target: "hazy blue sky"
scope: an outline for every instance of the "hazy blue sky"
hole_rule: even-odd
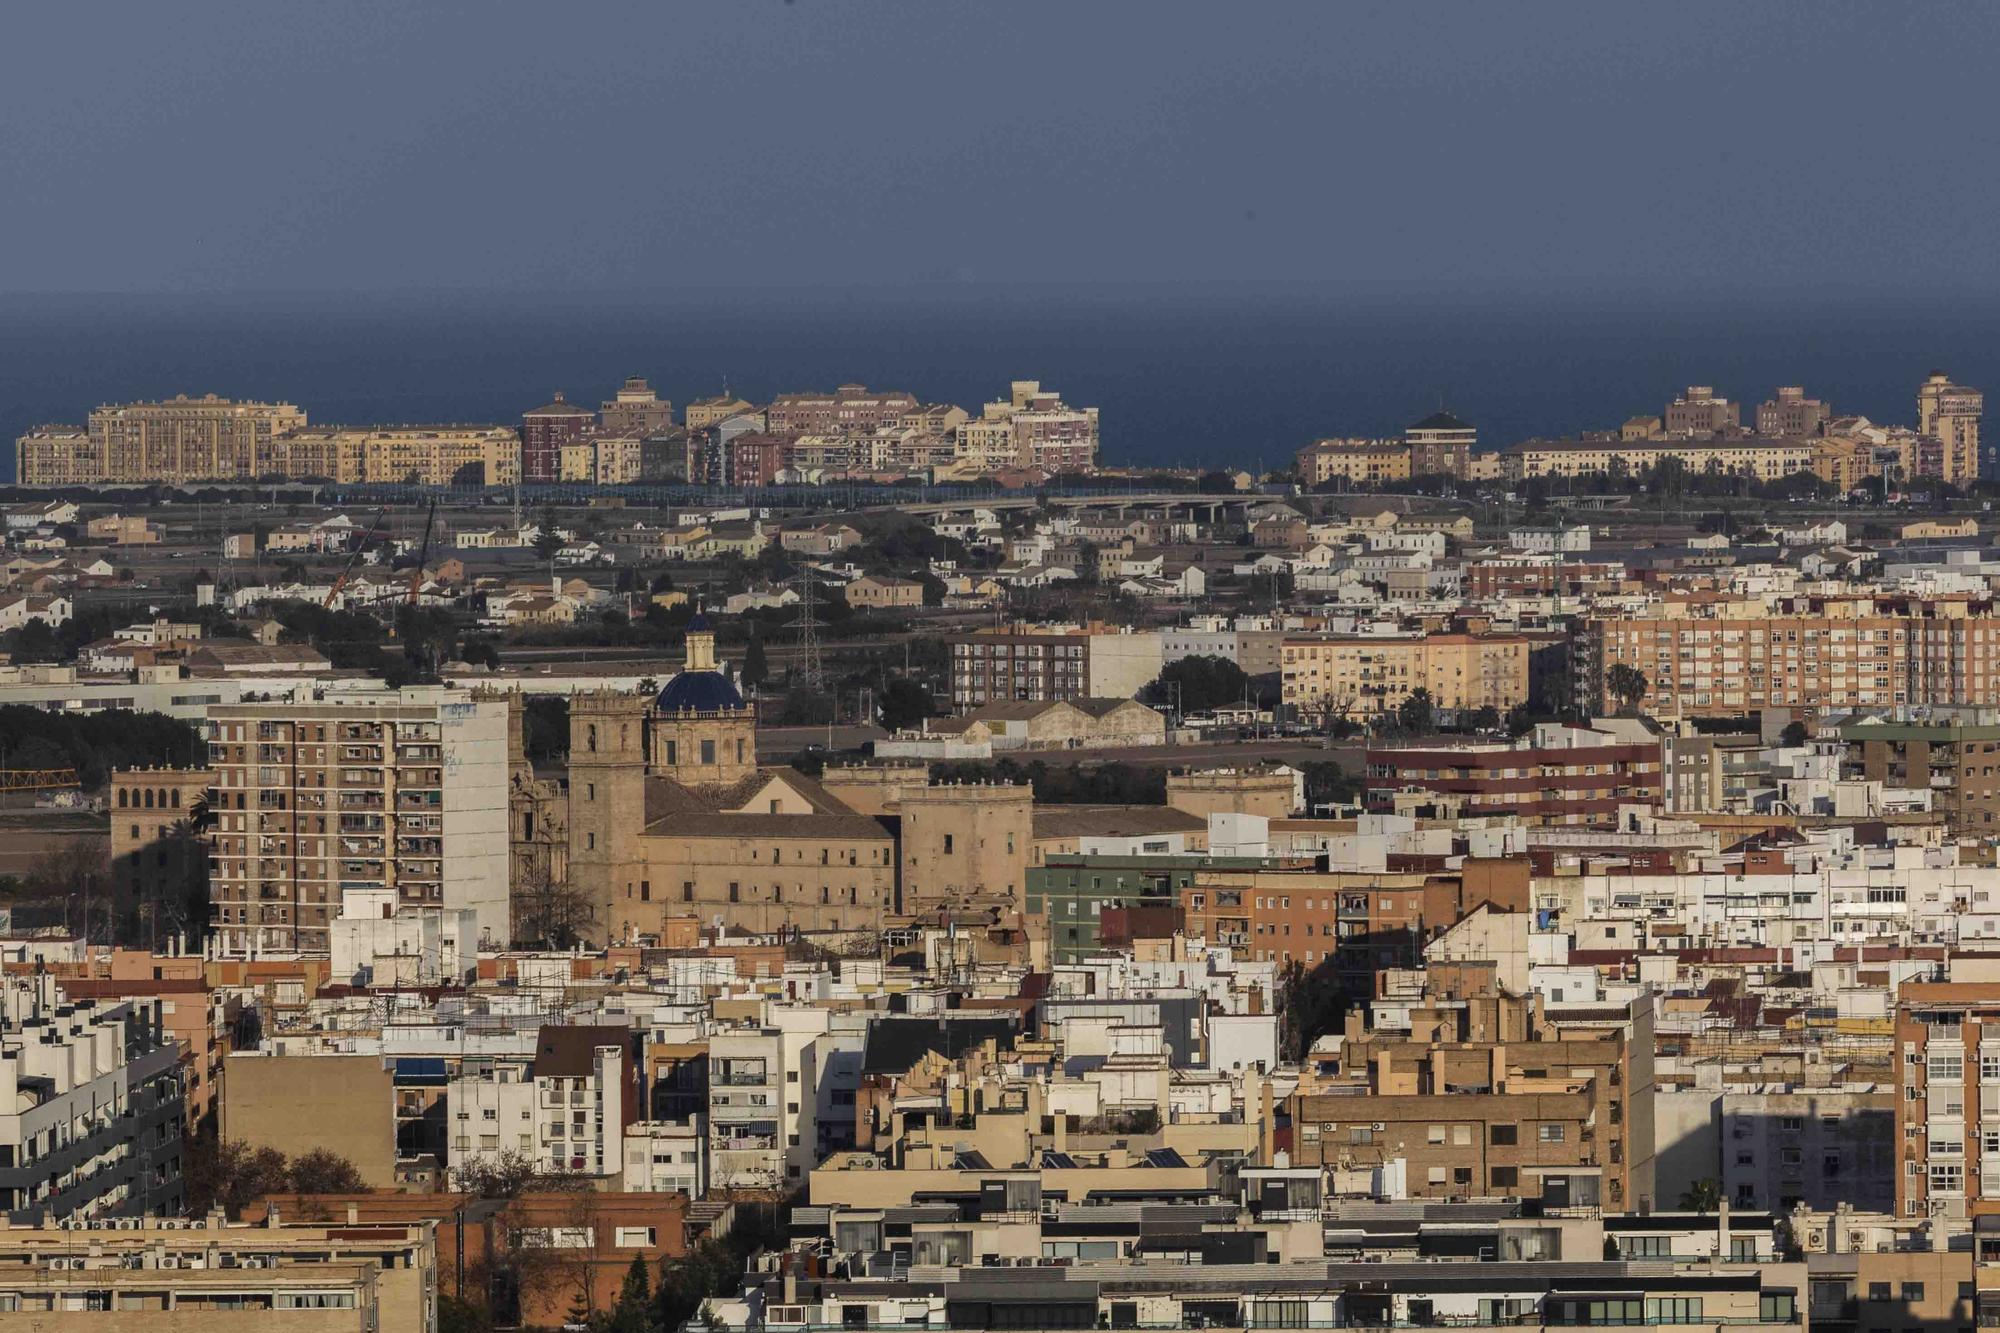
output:
[[[1828,285],[1884,291],[1999,278],[1993,89],[2000,6],[1744,3],[1099,3],[651,0],[641,5],[104,1],[14,6],[0,48],[0,290],[286,290],[1057,281],[1321,281]]]

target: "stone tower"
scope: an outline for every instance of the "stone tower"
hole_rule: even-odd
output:
[[[641,695],[607,691],[574,694],[570,709],[568,857],[569,884],[591,905],[586,936],[601,945],[614,898],[638,894],[642,863],[638,840],[645,825],[646,699]]]

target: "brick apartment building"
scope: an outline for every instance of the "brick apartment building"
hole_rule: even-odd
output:
[[[1512,815],[1536,825],[1611,825],[1624,804],[1659,805],[1664,795],[1661,739],[1637,722],[1614,718],[1588,727],[1542,724],[1515,743],[1426,743],[1372,746],[1365,751],[1365,801],[1371,811],[1386,812],[1396,808],[1399,797],[1428,794],[1453,797],[1462,815]]]
[[[523,413],[521,433],[521,479],[527,483],[560,481],[563,446],[575,444],[595,427],[597,417],[586,409],[566,401],[563,394],[558,390],[549,404]]]

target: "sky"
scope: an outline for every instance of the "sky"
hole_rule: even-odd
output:
[[[11,10],[0,55],[0,293],[517,291],[1046,283],[1573,287],[1650,291],[1809,288],[1893,294],[2000,285],[1991,59],[2000,42],[2000,6],[1815,3],[1313,3],[871,0],[654,0],[630,4],[83,0]]]

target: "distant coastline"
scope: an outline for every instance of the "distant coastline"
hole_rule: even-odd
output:
[[[1698,382],[1754,404],[1781,384],[1802,384],[1842,412],[1908,422],[1917,381],[1935,364],[1969,385],[2000,386],[2000,301],[1978,296],[1844,302],[1828,297],[1666,298],[1381,289],[983,287],[967,285],[851,292],[711,289],[654,295],[14,296],[0,303],[0,449],[10,478],[14,437],[45,421],[78,422],[100,402],[205,392],[297,402],[320,424],[515,420],[557,388],[595,404],[627,374],[643,374],[677,404],[728,388],[753,399],[853,380],[975,408],[1014,378],[1035,377],[1060,388],[1069,401],[1101,408],[1106,464],[1276,466],[1316,435],[1390,435],[1444,403],[1477,426],[1483,448],[1615,424]]]

